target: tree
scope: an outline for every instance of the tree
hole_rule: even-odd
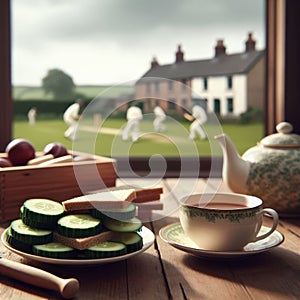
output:
[[[72,78],[61,70],[57,69],[50,69],[47,74],[42,80],[42,86],[46,94],[51,93],[53,93],[55,99],[69,99],[73,97],[74,95],[74,91],[75,85]]]

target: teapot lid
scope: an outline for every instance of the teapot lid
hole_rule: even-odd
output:
[[[272,134],[262,139],[260,143],[264,146],[266,147],[277,148],[291,148],[300,147],[300,135],[293,133],[291,133],[293,129],[293,127],[290,123],[286,122],[280,122],[276,127],[276,129],[278,133]]]

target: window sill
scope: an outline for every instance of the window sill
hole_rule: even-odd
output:
[[[222,164],[223,162],[222,157],[214,157],[214,160],[210,157],[202,157],[198,158],[188,157],[181,158],[177,157],[164,157],[164,159],[157,157],[152,157],[150,161],[151,169],[149,165],[149,157],[117,157],[117,176],[130,178],[140,176],[138,177],[165,178],[173,178],[184,177],[188,178],[193,177],[203,178],[212,177],[222,177]],[[166,167],[165,172],[160,171],[165,161]],[[195,166],[199,165],[199,169],[195,170]],[[211,169],[213,164],[213,169]]]

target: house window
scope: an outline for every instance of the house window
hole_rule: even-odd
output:
[[[150,93],[151,89],[151,86],[150,82],[147,82],[146,85],[146,92],[149,93]]]
[[[172,91],[173,89],[173,82],[174,81],[170,80],[168,82],[169,91]]]
[[[169,98],[168,105],[168,109],[173,110],[177,109],[176,108],[176,99],[172,98],[170,100]]]
[[[187,99],[183,98],[185,99],[182,99],[181,103],[182,107],[186,108],[187,106]]]
[[[203,98],[201,101],[201,106],[205,109],[203,110],[207,111],[208,101],[206,98]]]
[[[203,79],[203,89],[206,90],[208,89],[208,81],[206,77]]]
[[[227,113],[232,114],[233,112],[233,98],[227,98]]]
[[[158,94],[159,90],[160,85],[158,81],[156,81],[155,84],[155,92],[157,92]]]
[[[228,89],[232,89],[232,84],[233,84],[232,80],[232,76],[228,76],[227,79],[227,87]]]
[[[180,82],[182,82],[182,90],[186,90],[187,88],[187,81],[188,80],[184,79]]]
[[[214,99],[214,113],[218,115],[220,114],[220,99]]]

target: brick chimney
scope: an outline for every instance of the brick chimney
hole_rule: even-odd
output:
[[[158,66],[159,64],[156,57],[154,56],[152,59],[151,64],[151,68]]]
[[[222,39],[218,39],[220,40],[217,40],[217,45],[215,47],[215,57],[219,57],[218,56],[226,54],[226,47],[225,47]]]
[[[256,41],[254,40],[253,39],[252,33],[248,33],[248,38],[246,42],[245,43],[245,51],[247,52],[254,51],[255,49],[255,47]]]
[[[181,49],[181,45],[178,45],[178,48],[176,54],[176,63],[184,61],[184,54]]]

